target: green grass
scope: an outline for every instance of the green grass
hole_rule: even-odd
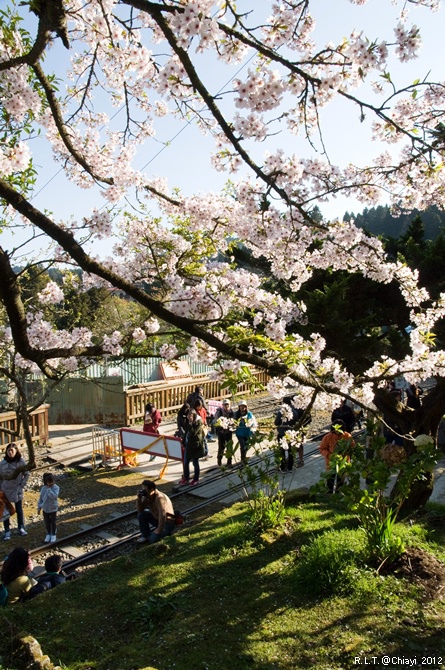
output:
[[[354,658],[385,654],[412,656],[417,654],[444,655],[445,604],[442,600],[426,601],[421,589],[393,576],[376,576],[363,562],[364,537],[339,501],[327,500],[290,506],[286,532],[253,537],[247,530],[244,504],[237,504],[199,525],[185,529],[157,546],[144,546],[133,554],[103,565],[29,603],[3,610],[0,628],[1,668],[16,668],[11,658],[11,629],[34,635],[53,662],[68,670],[286,670],[309,668],[337,670],[355,667]],[[443,536],[445,509],[436,508],[418,517],[414,525],[400,524],[404,539],[434,550]]]

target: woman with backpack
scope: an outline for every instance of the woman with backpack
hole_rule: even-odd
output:
[[[203,457],[205,452],[205,436],[206,432],[203,423],[202,419],[195,410],[191,410],[188,415],[188,427],[186,437],[184,460],[184,469],[183,476],[179,484],[182,485],[190,484],[192,486],[198,484],[199,480],[200,470],[199,459]],[[190,463],[192,463],[194,468],[194,474],[193,479],[190,483]]]

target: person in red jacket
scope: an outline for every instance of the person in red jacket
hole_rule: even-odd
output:
[[[143,428],[143,432],[154,434],[159,434],[159,426],[162,420],[160,412],[149,402],[145,407],[144,423]]]

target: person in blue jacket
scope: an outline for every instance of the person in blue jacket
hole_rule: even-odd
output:
[[[241,461],[244,465],[247,461],[247,451],[249,447],[249,443],[251,436],[257,431],[257,422],[253,414],[248,409],[247,403],[244,400],[239,402],[238,409],[235,413],[235,421],[237,422],[237,426],[235,432],[240,447],[241,457]]]

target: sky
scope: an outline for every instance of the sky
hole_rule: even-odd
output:
[[[166,176],[171,186],[179,186],[186,195],[198,192],[221,190],[229,175],[212,171],[210,164],[210,155],[214,147],[213,140],[203,136],[194,125],[174,121],[169,117],[158,124],[156,139],[148,140],[136,164],[150,176]],[[352,5],[348,0],[316,0],[310,4],[318,26],[314,34],[320,44],[330,41],[338,42],[355,28],[362,30],[371,39],[392,36],[392,28],[404,2],[392,5],[386,0],[369,0],[365,6]],[[106,201],[97,194],[97,189],[80,191],[68,182],[59,166],[52,161],[43,138],[32,141],[36,161],[41,167],[32,204],[43,210],[51,210],[56,219],[73,217],[79,219],[88,215],[94,206],[102,208]],[[324,136],[331,160],[342,165],[352,162],[362,163],[380,152],[370,140],[366,123],[360,124],[356,110],[351,115],[341,103],[334,103],[323,114]],[[445,23],[445,10],[443,6],[437,14],[423,8],[412,9],[410,17],[421,29],[424,39],[420,58],[405,68],[395,65],[391,73],[393,77],[403,77],[403,83],[408,84],[417,78],[423,78],[430,70],[432,78],[444,79],[439,70],[443,58],[439,57]],[[205,75],[217,90],[229,90],[240,65],[230,70],[207,55],[202,58]],[[283,146],[290,153],[305,156],[308,149],[301,138],[284,134],[270,139],[257,148],[258,158],[264,151]],[[361,211],[364,206],[343,196],[320,207],[326,218],[342,216],[345,211]],[[47,71],[53,65],[58,71],[69,55],[58,39],[45,65]],[[271,7],[271,0],[237,0],[238,10],[255,7]],[[21,240],[21,235],[17,234],[13,241],[3,234],[1,243],[9,246]],[[245,66],[238,75],[242,78],[247,71]],[[6,6],[6,0],[0,0],[0,7]],[[121,112],[117,112],[117,121]]]

